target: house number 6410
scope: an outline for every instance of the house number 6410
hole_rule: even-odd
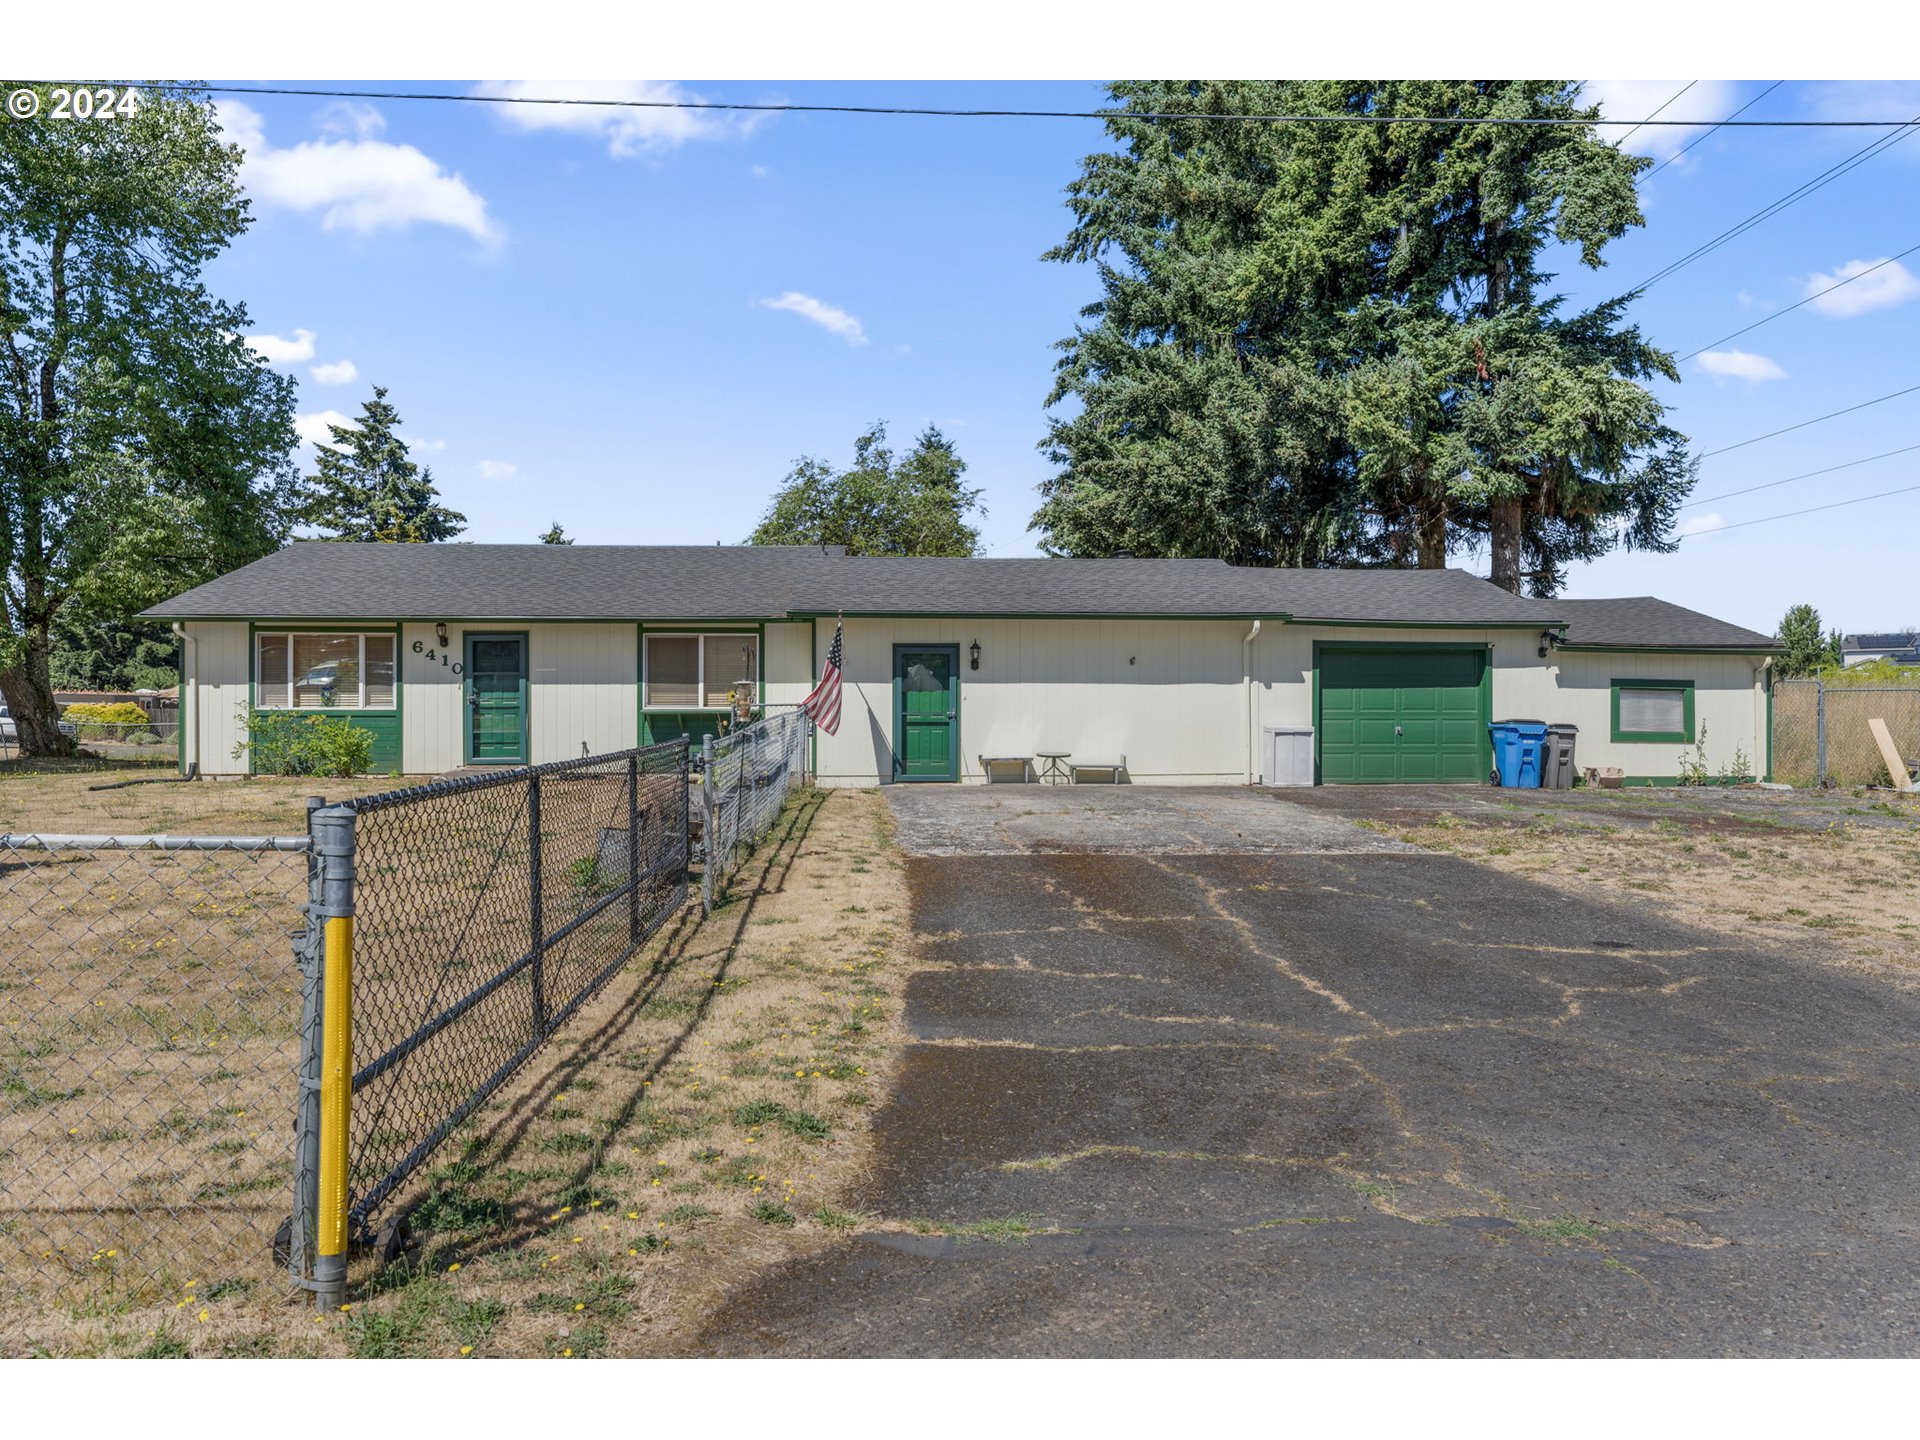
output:
[[[463,663],[450,661],[450,653],[440,653],[435,649],[426,647],[423,641],[415,640],[411,646],[412,652],[423,657],[429,664],[437,658],[443,667],[449,668],[453,675],[462,675],[464,671]]]

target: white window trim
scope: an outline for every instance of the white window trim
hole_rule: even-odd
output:
[[[353,713],[366,711],[366,642],[371,633],[391,638],[393,643],[393,678],[394,700],[391,705],[374,708],[376,714],[398,709],[400,677],[400,649],[398,633],[386,631],[373,632],[341,630],[283,630],[261,629],[254,633],[253,671],[256,703],[261,676],[260,642],[271,637],[286,640],[286,673],[282,681],[287,697],[287,705],[274,707],[256,706],[262,709],[325,713]],[[353,706],[299,706],[293,680],[294,640],[300,636],[353,637],[357,643],[357,703]]]
[[[644,712],[666,714],[731,714],[731,706],[664,704],[654,704],[651,695],[650,642],[655,639],[691,639],[697,641],[696,694],[702,697],[706,694],[705,671],[706,641],[711,638],[745,638],[754,640],[754,667],[755,701],[758,706],[758,691],[762,681],[764,658],[761,652],[760,637],[757,629],[735,630],[720,629],[707,631],[661,629],[643,632],[642,655],[642,708]]]

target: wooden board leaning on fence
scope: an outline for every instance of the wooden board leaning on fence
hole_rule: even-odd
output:
[[[1879,718],[1869,718],[1868,724],[1887,769],[1891,785],[1897,790],[1911,792],[1920,791],[1920,785],[1912,778],[1908,764],[1900,755],[1886,720]]]

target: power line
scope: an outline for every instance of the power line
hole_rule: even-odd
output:
[[[1920,491],[1920,483],[1887,492],[1845,500],[1799,510],[1694,532],[1678,538],[1683,540],[1721,533],[1726,531],[1858,504],[1899,495]]]
[[[1631,293],[1640,293],[1802,200],[1920,129],[1920,116],[1916,116],[1890,135],[1882,136],[1767,206],[1663,268],[1635,287]],[[1728,122],[1739,124],[1758,124],[1763,122]]]
[[[1920,391],[1920,383],[1901,390],[1839,410],[1704,453],[1695,458],[1704,459],[1726,453],[1850,413],[1905,395]]]
[[[513,96],[477,93],[357,90],[262,86],[192,85],[157,82],[139,88],[235,95],[267,95],[495,104],[766,113],[819,113],[956,118],[1012,118],[1106,120],[1124,119],[1143,120],[1386,125],[1412,124],[1442,126],[1594,127],[1627,124],[1695,128],[1700,121],[1659,119],[1598,121],[1574,117],[1501,117],[1279,114],[993,109],[956,109],[929,107]],[[1746,128],[1815,129],[1899,129],[1915,122],[1904,120],[1803,120],[1729,121],[1720,124]]]
[[[1717,346],[1754,330],[1904,258],[1920,250],[1920,243],[1818,291],[1797,302],[1759,320],[1750,325],[1703,346],[1679,359],[1683,363]]]
[[[1858,466],[1896,455],[1920,450],[1920,444],[1914,444],[1861,459],[1831,466],[1778,480],[1689,501],[1678,508],[1682,510],[1760,491]]]
[[[1623,146],[1624,142],[1653,119],[1657,117],[1697,84],[1698,80],[1688,81],[1682,89],[1657,108],[1648,119],[1635,124],[1627,132],[1611,143],[1617,151]]]
[[[1684,156],[1693,148],[1730,123],[1738,116],[1755,105],[1782,85],[1785,81],[1775,81],[1764,90],[1736,110],[1724,120],[1716,124],[1667,159],[1639,178],[1642,183]]]

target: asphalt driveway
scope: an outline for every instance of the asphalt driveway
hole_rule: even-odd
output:
[[[964,789],[891,791],[927,968],[910,982],[907,1019],[917,1039],[877,1122],[881,1159],[863,1201],[876,1226],[737,1295],[698,1346],[704,1353],[854,1355],[1527,1355],[1912,1354],[1920,1350],[1920,1001],[1889,983],[1673,923],[1626,904],[1576,900],[1467,861],[1393,845],[1349,824],[1337,801],[1123,789],[1103,802],[1070,791],[1041,805],[1102,804],[1076,833],[1057,813],[1021,832]]]

